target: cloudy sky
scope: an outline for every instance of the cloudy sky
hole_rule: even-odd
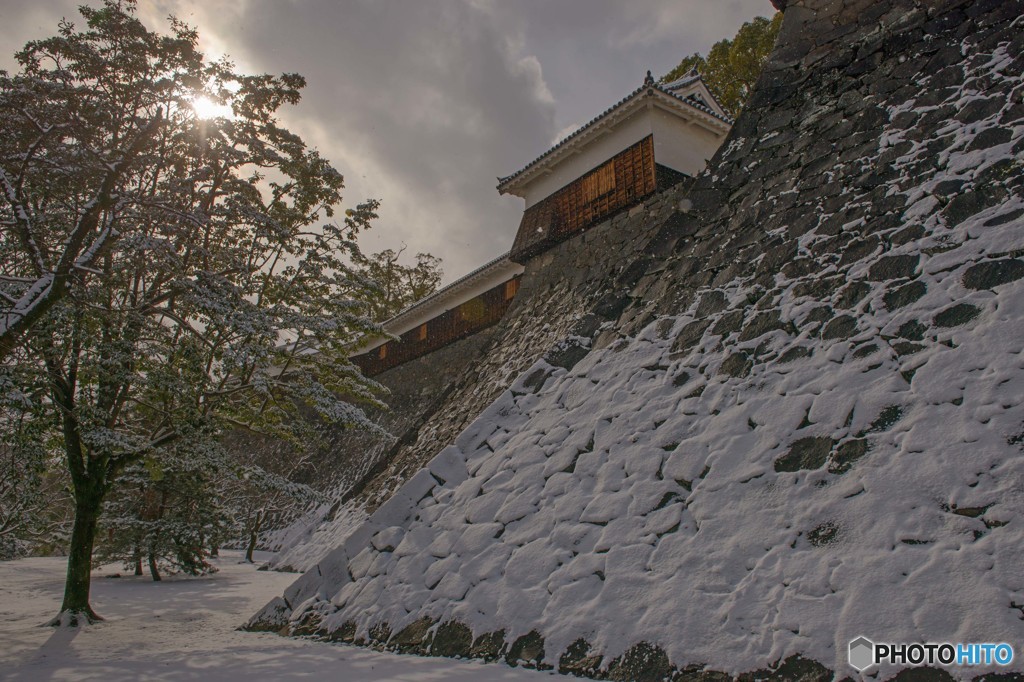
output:
[[[522,199],[497,195],[496,176],[510,175],[547,149],[554,142],[640,85],[648,68],[659,77],[689,53],[706,51],[716,39],[731,37],[744,21],[774,12],[767,0],[164,0],[139,0],[140,15],[150,28],[165,30],[170,13],[198,27],[203,48],[212,56],[229,55],[242,72],[303,73],[308,83],[302,103],[284,114],[286,123],[333,162],[346,178],[346,203],[372,197],[381,200],[380,218],[363,243],[368,250],[406,246],[408,255],[424,250],[443,258],[446,283],[509,249],[521,216]],[[11,54],[28,39],[52,35],[61,16],[77,17],[75,6],[100,0],[0,0],[0,68],[12,68]]]

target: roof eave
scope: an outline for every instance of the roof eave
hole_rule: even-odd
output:
[[[381,324],[386,331],[402,326],[405,321],[425,308],[438,306],[444,310],[444,302],[454,297],[460,292],[513,263],[508,258],[507,252],[465,275],[427,297],[412,304]]]
[[[652,97],[664,104],[670,104],[673,111],[682,112],[695,119],[713,132],[727,133],[732,124],[712,110],[707,111],[656,85],[641,87],[523,168],[512,175],[499,179],[498,190],[500,194],[510,194],[522,197],[524,187],[542,174],[548,172],[552,166],[563,160],[575,150],[603,134],[621,120],[628,117],[643,106],[642,102]]]
[[[592,139],[596,126],[612,115],[620,112],[631,104],[644,96],[649,88],[645,85],[632,92],[617,103],[600,114],[539,156],[518,171],[499,180],[497,187],[499,193],[503,194],[507,193],[516,194],[514,190],[519,188],[523,183],[524,176],[534,176],[539,167],[550,165],[553,159],[562,157],[562,152],[570,146],[577,146],[580,139]]]

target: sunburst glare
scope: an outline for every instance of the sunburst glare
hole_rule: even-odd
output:
[[[233,118],[233,112],[230,106],[218,103],[205,96],[198,96],[193,99],[192,104],[193,109],[197,117],[201,119],[224,118]]]

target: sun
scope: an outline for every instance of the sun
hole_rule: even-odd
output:
[[[233,112],[230,106],[218,103],[205,96],[198,96],[192,99],[192,107],[197,117],[201,119],[224,118],[233,118]]]

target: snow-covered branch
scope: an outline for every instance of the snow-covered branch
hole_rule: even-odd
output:
[[[0,308],[0,361],[7,357],[17,346],[21,339],[48,310],[66,295],[76,271],[87,270],[99,257],[110,249],[119,236],[119,232],[109,225],[99,230],[88,246],[83,249],[90,235],[97,232],[102,214],[119,200],[116,190],[123,173],[148,144],[164,122],[163,109],[158,109],[155,115],[142,129],[131,143],[108,168],[93,199],[87,202],[81,215],[63,245],[63,251],[54,269],[48,271],[42,252],[37,243],[28,211],[18,195],[17,188],[5,171],[0,167],[0,184],[14,213],[20,241],[24,250],[34,265],[38,277],[17,301],[8,307]]]
[[[47,273],[47,266],[41,250],[35,240],[32,220],[29,214],[29,210],[23,202],[15,182],[1,166],[0,169],[0,186],[3,190],[4,196],[12,211],[15,218],[13,222],[22,248],[32,264],[37,275],[42,276]]]

